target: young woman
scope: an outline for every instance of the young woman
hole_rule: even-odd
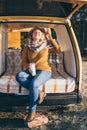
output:
[[[41,97],[39,89],[39,87],[51,78],[51,73],[52,75],[51,68],[51,67],[48,61],[48,57],[49,53],[50,52],[54,51],[58,53],[59,52],[61,51],[59,46],[57,42],[52,38],[50,34],[47,33],[44,29],[39,27],[35,27],[30,31],[27,45],[24,47],[22,55],[22,63],[25,70],[16,74],[16,79],[19,83],[22,86],[28,89],[29,91],[29,109],[30,113],[28,119],[29,120],[33,120],[35,118],[36,114],[36,109],[38,101],[38,99],[40,104],[42,101],[42,97],[44,96],[43,92]],[[30,66],[30,63],[35,63],[36,73],[36,74],[34,77],[32,74],[32,70]],[[39,96],[40,94],[40,97]]]

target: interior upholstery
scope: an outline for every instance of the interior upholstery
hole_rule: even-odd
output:
[[[48,80],[45,84],[41,86],[40,87],[41,90],[43,86],[45,86],[45,89],[46,93],[64,93],[71,92],[75,90],[75,79],[65,72],[64,67],[64,52],[62,52],[58,54],[52,53],[50,53],[49,58],[49,62],[51,63],[52,69],[52,78]],[[7,54],[7,68],[5,73],[0,79],[0,92],[8,93],[25,94],[25,95],[29,93],[29,91],[18,84],[15,79],[15,75],[16,73],[21,71],[22,70],[21,57],[21,52],[20,50],[10,49],[9,50]]]

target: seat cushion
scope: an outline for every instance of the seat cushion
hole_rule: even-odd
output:
[[[64,93],[71,92],[75,90],[75,80],[70,76],[64,72],[63,75],[63,77],[60,73],[56,72],[53,76],[55,77],[53,77],[46,82],[45,85],[45,89],[46,93]],[[64,78],[65,75],[66,78]]]
[[[61,75],[58,73],[57,72],[54,78],[53,77],[47,81],[44,85],[45,85],[45,89],[46,93],[62,93],[71,92],[75,90],[75,80],[71,77],[65,73],[64,74],[66,78],[65,78]],[[4,77],[3,75],[1,79],[0,77],[0,92],[10,93],[14,93],[21,94],[19,93],[23,94],[27,94],[29,93],[27,89],[24,88],[17,83],[15,79],[15,76],[13,75],[7,76],[9,75],[4,75]],[[42,89],[42,86],[39,88]]]
[[[55,54],[56,53],[51,53],[49,56],[49,61],[52,67],[52,75],[51,79],[50,79],[44,84],[46,93],[64,93],[71,92],[75,90],[75,79],[65,72],[63,65],[63,53]],[[6,60],[9,62],[8,65],[7,69],[5,73],[0,79],[0,92],[8,93],[25,94],[29,94],[29,91],[18,84],[16,80],[15,79],[15,75],[16,73],[21,71],[22,70],[21,61],[21,56],[19,50],[18,53],[12,53],[11,51],[9,55],[8,53],[8,59],[10,60]],[[42,90],[43,85],[39,87],[41,88],[40,89]],[[15,65],[12,65],[13,64]]]

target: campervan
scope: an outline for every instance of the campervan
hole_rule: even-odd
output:
[[[38,105],[38,108],[45,108],[43,107],[50,109],[53,107],[57,107],[59,105],[66,105],[74,103],[78,103],[81,101],[82,97],[80,93],[81,88],[82,72],[82,63],[80,51],[78,43],[71,22],[71,18],[87,1],[85,0],[21,0],[16,0],[14,1],[10,0],[8,1],[4,0],[6,1],[1,1],[0,16],[0,110],[4,111],[9,110],[14,110],[21,107],[25,109],[29,108],[29,91],[21,86],[15,79],[15,77],[16,73],[21,71],[23,69],[21,55],[22,57],[22,52],[24,45],[25,45],[27,36],[29,32],[33,27],[37,26],[44,27],[46,31],[50,33],[55,40],[59,43],[61,49],[61,53],[50,53],[49,56],[49,62],[51,63],[52,69],[52,77],[46,83],[41,86],[41,89],[45,89],[46,95],[42,104]]]

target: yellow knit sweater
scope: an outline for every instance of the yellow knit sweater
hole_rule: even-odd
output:
[[[50,52],[55,52],[60,53],[61,51],[59,46],[57,42],[53,39],[51,39],[51,43],[53,46],[53,48],[51,49],[45,48],[38,52],[35,52],[28,48],[30,47],[26,46],[25,46],[23,51],[22,54],[22,63],[24,68],[29,69],[29,63],[33,63],[31,62],[35,63],[36,70],[44,70],[51,71],[51,67],[48,61],[48,56]]]

